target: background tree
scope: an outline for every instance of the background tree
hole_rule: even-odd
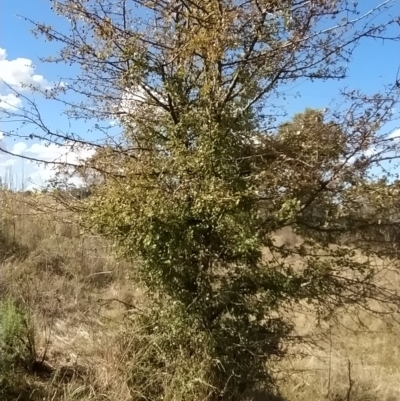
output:
[[[149,289],[154,308],[137,316],[145,336],[138,336],[136,346],[154,345],[142,370],[132,371],[132,394],[148,399],[192,399],[199,397],[242,399],[244,392],[272,385],[267,362],[284,354],[284,344],[293,339],[290,311],[305,305],[314,309],[319,317],[333,315],[348,304],[369,307],[368,300],[374,299],[393,311],[399,295],[376,284],[373,263],[356,261],[354,250],[341,244],[344,234],[371,228],[387,217],[387,207],[398,195],[398,190],[381,180],[374,180],[374,166],[398,156],[398,144],[379,131],[391,118],[398,94],[395,84],[384,93],[370,98],[353,91],[345,94],[345,107],[329,114],[311,109],[274,129],[274,105],[284,85],[300,79],[343,79],[355,48],[362,38],[399,38],[387,33],[399,20],[391,17],[375,26],[373,18],[398,2],[386,1],[360,13],[360,5],[347,1],[202,0],[178,1],[150,0],[66,0],[52,3],[56,12],[71,22],[67,34],[45,24],[35,22],[36,32],[63,46],[61,52],[47,60],[79,65],[80,76],[68,80],[68,84],[42,94],[68,104],[69,117],[100,120],[117,119],[122,134],[119,138],[104,130],[105,143],[91,142],[78,135],[65,135],[46,126],[35,103],[25,97],[28,108],[7,114],[36,127],[34,137],[60,144],[90,145],[98,151],[79,168],[97,172],[102,177],[83,206],[86,224],[117,242],[124,257],[140,257],[135,271]],[[300,247],[278,246],[274,240],[276,231],[287,226],[300,233],[305,241]],[[361,197],[367,197],[374,212],[361,216],[355,212],[354,203]],[[150,382],[152,368],[165,373]],[[23,131],[6,134],[25,136]]]

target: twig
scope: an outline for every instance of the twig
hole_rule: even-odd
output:
[[[347,392],[346,400],[349,401],[350,401],[352,387],[353,387],[354,382],[351,376],[351,362],[349,358],[348,361],[348,372],[349,386]]]
[[[143,309],[140,308],[134,305],[118,299],[117,298],[103,299],[99,298],[98,300],[99,304],[101,301],[103,304],[114,301],[122,304],[129,309],[133,309],[143,313]]]
[[[332,325],[330,321],[329,328],[329,340],[330,344],[329,355],[329,362],[328,381],[328,387],[327,391],[329,397],[330,394],[331,382],[332,362]]]

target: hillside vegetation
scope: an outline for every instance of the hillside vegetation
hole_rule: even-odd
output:
[[[24,196],[3,191],[1,195],[1,225],[0,250],[1,272],[1,330],[0,399],[5,400],[39,400],[82,401],[97,400],[126,401],[140,398],[140,387],[132,385],[132,375],[146,367],[143,363],[153,351],[151,345],[152,337],[138,339],[135,333],[142,333],[135,325],[134,315],[152,306],[145,302],[142,285],[133,278],[132,274],[136,261],[123,261],[115,256],[112,245],[97,236],[81,232],[72,215],[56,208],[49,197]],[[400,394],[399,339],[399,326],[392,316],[376,316],[365,312],[357,314],[349,308],[337,321],[326,320],[320,333],[308,333],[315,325],[313,312],[296,314],[296,333],[303,336],[314,334],[307,342],[288,349],[293,357],[273,365],[281,399],[289,401],[398,401]],[[388,286],[398,286],[398,270],[390,271],[384,260],[375,260],[384,267],[388,275],[379,279]],[[301,239],[287,229],[276,235],[277,244],[284,243],[296,245]],[[279,399],[260,394],[258,400]],[[164,377],[153,377],[153,383],[163,381]],[[178,400],[179,395],[175,387],[175,396],[169,399]],[[168,383],[174,390],[174,382]]]
[[[52,168],[45,193],[2,193],[2,267],[1,396],[10,400],[215,401],[396,401],[399,397],[398,351],[400,194],[399,77],[382,73],[376,93],[371,93],[371,83],[349,77],[360,72],[353,65],[357,47],[375,40],[386,43],[400,42],[398,0],[364,2],[339,0],[61,0],[48,3],[60,24],[26,18],[36,37],[51,44],[48,56],[40,59],[63,78],[46,86],[34,83],[20,88],[9,82],[8,90],[22,105],[0,109],[2,136],[8,145],[12,140],[57,148],[63,156],[51,161],[43,154],[2,151]],[[328,102],[298,103],[293,92],[316,81],[322,84],[343,80],[341,87],[325,85]]]

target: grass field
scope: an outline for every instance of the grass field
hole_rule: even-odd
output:
[[[97,236],[81,233],[70,215],[61,220],[62,212],[54,207],[46,206],[33,196],[24,197],[2,191],[1,195],[0,264],[0,296],[2,311],[1,325],[4,336],[5,327],[18,328],[24,337],[22,344],[24,361],[30,361],[29,367],[10,370],[0,364],[0,400],[45,400],[78,401],[99,400],[126,401],[133,399],[127,384],[131,370],[140,362],[140,350],[128,354],[130,335],[134,329],[129,318],[138,309],[146,307],[142,286],[133,280],[131,273],[136,262],[121,262],[114,256],[113,247]],[[284,399],[290,401],[396,401],[400,399],[399,326],[391,317],[384,318],[366,314],[359,316],[364,326],[355,321],[357,317],[350,310],[336,322],[325,321],[325,334],[316,344],[299,346],[290,350],[294,357],[274,367]],[[313,326],[313,314],[299,313],[296,319],[298,333],[307,334]],[[389,286],[398,285],[398,272],[394,271],[382,278]],[[289,232],[280,233],[278,240],[294,242],[300,240]]]

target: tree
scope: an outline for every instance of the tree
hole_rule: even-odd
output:
[[[345,111],[323,112],[309,109],[286,123],[278,122],[274,106],[284,85],[300,79],[323,80],[344,78],[354,49],[363,38],[399,39],[388,34],[398,21],[390,18],[374,26],[374,17],[397,3],[388,0],[367,11],[348,1],[200,0],[171,1],[161,0],[66,0],[52,3],[56,12],[71,22],[69,35],[45,24],[35,23],[37,33],[63,45],[59,55],[46,60],[79,65],[81,75],[43,94],[69,105],[70,118],[117,120],[122,134],[120,138],[108,136],[102,144],[47,128],[34,101],[25,98],[28,108],[7,113],[37,127],[34,136],[56,144],[71,143],[94,146],[96,153],[81,166],[102,176],[85,203],[85,222],[116,242],[125,257],[139,257],[137,272],[149,289],[156,308],[137,317],[157,345],[149,351],[146,365],[132,373],[131,385],[147,399],[193,399],[200,395],[231,400],[241,399],[246,391],[271,386],[268,363],[272,358],[284,356],[284,345],[291,337],[290,311],[306,304],[320,317],[332,316],[348,304],[369,307],[368,300],[377,300],[392,311],[399,299],[397,293],[376,284],[374,265],[354,260],[354,249],[342,245],[343,236],[357,230],[364,232],[389,219],[387,206],[398,198],[398,188],[374,179],[374,166],[398,156],[398,144],[379,131],[391,118],[398,94],[395,84],[373,98],[354,91],[345,94]],[[276,231],[288,226],[302,235],[305,241],[300,247],[277,246],[273,239]],[[361,197],[368,197],[374,213],[356,214],[354,204]],[[164,372],[155,380],[149,368]],[[76,103],[63,94],[74,93],[79,99]],[[145,336],[137,344],[149,346]],[[263,250],[268,248],[271,258],[264,257]],[[298,258],[295,266],[288,257]],[[383,245],[378,252],[390,251]],[[25,135],[8,131],[8,135]]]

